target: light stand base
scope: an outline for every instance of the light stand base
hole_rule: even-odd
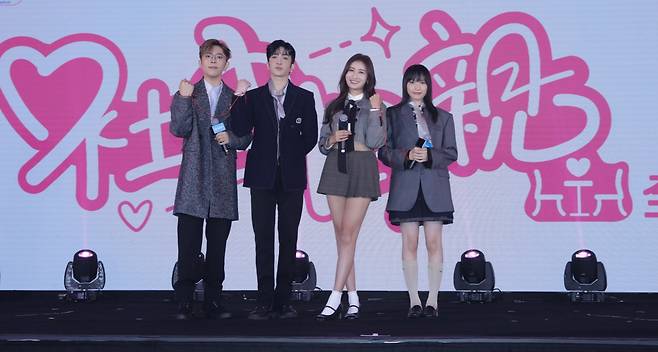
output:
[[[493,291],[457,291],[460,302],[468,302],[487,303],[493,301]]]
[[[593,291],[586,291],[582,292],[578,291],[576,292],[569,292],[568,294],[570,298],[571,302],[577,302],[594,303],[605,302],[605,296],[604,292]]]
[[[70,301],[76,301],[74,302],[83,301],[95,301],[98,297],[100,295],[100,291],[96,290],[77,290],[75,291],[68,291],[66,295],[66,299]]]

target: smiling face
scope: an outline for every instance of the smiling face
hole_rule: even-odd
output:
[[[200,63],[200,68],[202,69],[204,77],[208,80],[212,81],[214,80],[221,79],[222,74],[226,68],[228,63],[228,59],[226,54],[223,49],[219,46],[213,46],[208,50],[201,54]]]
[[[294,65],[292,56],[282,47],[278,47],[268,59],[268,68],[270,72],[271,76],[279,78],[287,78],[290,74]]]
[[[427,93],[428,88],[427,83],[423,77],[417,77],[416,79],[412,79],[406,83],[406,89],[410,99],[415,103],[418,104],[422,103],[424,98]]]
[[[365,64],[361,61],[353,61],[349,66],[347,71],[345,75],[345,81],[350,92],[350,94],[355,95],[361,94],[368,79],[367,69]]]

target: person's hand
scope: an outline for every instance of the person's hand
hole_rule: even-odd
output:
[[[223,132],[221,132],[216,135],[215,136],[215,140],[221,145],[225,145],[230,143],[230,138],[229,134],[225,131]]]
[[[408,159],[411,160],[418,162],[424,162],[428,160],[428,152],[427,148],[423,148],[415,147],[414,148],[410,150],[408,155]]]
[[[181,96],[188,97],[192,95],[194,88],[194,86],[186,79],[182,79],[179,85],[179,92]]]
[[[243,96],[246,92],[251,86],[251,83],[248,81],[243,79],[239,79],[241,80],[238,80],[236,88],[234,94],[237,96]]]
[[[426,148],[416,148],[418,147],[414,148],[417,149],[416,156],[417,157],[416,161],[419,162],[426,162],[428,159],[428,149]]]
[[[351,134],[352,133],[348,130],[337,130],[330,136],[329,140],[330,144],[334,144],[339,142],[343,142],[347,140]]]
[[[381,97],[378,95],[380,94],[375,94],[369,98],[372,110],[379,110],[381,105]]]

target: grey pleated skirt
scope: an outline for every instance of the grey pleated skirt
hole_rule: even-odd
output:
[[[317,192],[321,194],[348,197],[363,197],[377,200],[381,195],[379,183],[379,175],[377,159],[373,151],[355,151],[347,153],[347,173],[342,173],[338,171],[338,150],[332,150],[326,158],[320,180]]]

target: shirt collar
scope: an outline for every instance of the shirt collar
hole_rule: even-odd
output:
[[[360,101],[359,100],[363,99],[364,95],[363,93],[359,94],[360,95],[352,96],[349,92],[347,96],[348,100]]]
[[[274,87],[274,84],[271,79],[268,82],[268,88],[272,96],[279,95],[285,97],[286,93],[287,93],[287,89],[289,85],[289,80],[286,84],[282,89],[281,91],[276,91]],[[275,94],[277,93],[282,93],[280,94]]]
[[[408,103],[412,108],[418,108],[422,109],[424,108],[424,104],[421,103],[419,106],[415,104],[412,100],[409,100]]]
[[[220,93],[223,87],[223,81],[220,81],[220,83],[218,86],[214,86],[204,79],[204,83],[206,90],[208,94],[211,94],[213,88],[220,88],[216,91]]]

